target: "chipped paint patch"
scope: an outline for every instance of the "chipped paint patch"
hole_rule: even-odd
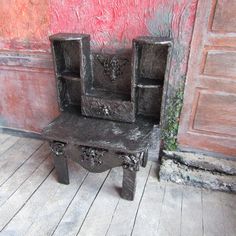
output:
[[[38,41],[38,42],[47,40],[48,35],[49,23],[49,17],[48,13],[49,7],[49,0],[8,0],[6,1],[1,1],[0,14],[0,20],[1,24],[0,31],[0,39],[15,40],[17,39],[22,41],[23,43],[27,43],[27,41]]]
[[[170,81],[174,86],[175,77],[179,81],[186,72],[186,65],[188,57],[188,51],[192,33],[197,0],[135,0],[131,1],[125,0],[50,0],[7,0],[2,2],[0,10],[0,20],[1,24],[0,33],[0,48],[4,50],[15,50],[18,52],[27,50],[33,53],[38,52],[50,52],[48,35],[59,32],[78,32],[91,34],[93,49],[115,49],[131,48],[131,43],[133,38],[141,35],[171,35],[174,39],[174,47],[172,64],[172,68],[170,74]],[[17,128],[34,131],[38,131],[50,121],[57,113],[55,89],[52,75],[44,74],[39,71],[37,73],[33,72],[29,69],[25,69],[24,72],[5,71],[0,74],[1,84],[0,94],[2,99],[0,110],[2,117],[9,127]],[[13,96],[17,94],[17,99]]]

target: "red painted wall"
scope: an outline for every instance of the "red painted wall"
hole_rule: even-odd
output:
[[[93,49],[100,50],[108,48],[113,50],[131,47],[132,38],[141,35],[170,36],[174,38],[174,50],[170,81],[179,81],[185,74],[189,48],[194,20],[197,0],[75,0],[2,0],[0,8],[0,96],[0,126],[38,132],[58,114],[56,99],[56,94],[48,36],[54,33],[63,32],[78,32],[91,34]]]

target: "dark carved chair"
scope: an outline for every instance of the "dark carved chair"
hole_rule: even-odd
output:
[[[59,182],[69,185],[69,177],[67,163],[68,157],[90,171],[99,173],[118,166],[123,166],[123,178],[122,197],[129,200],[134,200],[137,172],[141,166],[145,168],[148,157],[148,151],[154,126],[159,126],[164,83],[168,68],[172,42],[167,38],[147,37],[141,37],[133,40],[133,49],[120,53],[104,53],[90,52],[90,36],[82,34],[58,34],[50,37],[54,62],[59,104],[61,111],[61,115],[43,130],[43,136],[49,141],[51,149],[54,155],[54,160]]]

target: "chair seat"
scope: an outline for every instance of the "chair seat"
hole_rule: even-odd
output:
[[[115,151],[134,153],[143,152],[148,148],[153,128],[153,124],[141,118],[138,118],[135,123],[129,123],[117,122],[106,120],[85,117],[80,114],[68,112],[64,112],[43,130],[43,136],[48,140],[55,140],[66,143],[88,146],[107,149]]]

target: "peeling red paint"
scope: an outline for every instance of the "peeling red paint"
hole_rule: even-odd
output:
[[[132,39],[139,35],[143,35],[158,34],[158,30],[154,32],[150,27],[150,21],[155,21],[158,26],[162,26],[163,29],[170,28],[175,37],[178,33],[180,27],[192,28],[193,24],[194,15],[196,8],[196,0],[114,0],[65,0],[61,1],[57,0],[8,0],[1,4],[0,11],[0,20],[1,24],[0,31],[0,44],[1,48],[14,49],[41,50],[45,50],[49,48],[48,35],[59,32],[79,32],[91,34],[93,46],[97,48],[106,47],[117,48],[130,47]],[[165,20],[167,15],[171,20]]]
[[[97,48],[105,47],[118,48],[130,47],[132,39],[140,35],[148,35],[157,33],[159,32],[150,32],[149,27],[149,22],[161,11],[163,16],[167,13],[171,20],[167,23],[171,25],[161,24],[166,20],[162,18],[157,18],[156,23],[165,27],[170,27],[174,35],[178,33],[180,22],[184,13],[188,12],[188,18],[185,18],[186,22],[182,22],[184,25],[188,24],[192,27],[193,20],[196,6],[196,1],[192,0],[168,0],[170,1],[164,0],[136,0],[132,1],[122,0],[89,0],[85,1],[71,0],[65,0],[61,2],[57,0],[51,0],[50,13],[51,18],[50,29],[52,33],[63,32],[79,32],[91,34],[93,46]]]
[[[6,0],[1,2],[0,13],[0,49],[15,51],[18,53],[23,53],[29,51],[37,56],[39,52],[50,53],[50,47],[48,37],[51,34],[59,32],[77,32],[90,34],[92,39],[92,47],[95,49],[119,49],[131,47],[132,39],[140,35],[171,36],[174,40],[174,49],[170,81],[179,80],[185,75],[188,53],[192,32],[197,0]],[[57,113],[55,89],[55,82],[52,74],[43,73],[38,69],[32,73],[31,68],[26,68],[22,64],[23,70],[19,72],[11,71],[11,67],[7,70],[1,71],[1,64],[0,66],[0,94],[1,98],[0,107],[0,122],[5,122],[4,125],[10,127],[34,131],[38,131],[50,121]]]
[[[49,23],[48,11],[49,7],[49,0],[8,0],[6,1],[1,1],[0,14],[0,20],[1,24],[0,31],[0,37],[9,40],[15,39],[19,39],[22,41],[34,40],[36,41],[47,40],[48,29]]]
[[[60,2],[56,0],[51,0],[51,32],[54,33],[61,31],[70,32],[82,32],[91,34],[94,47],[123,47],[128,45],[131,39],[141,34],[147,34],[146,20],[147,20],[149,14],[153,11],[157,1],[153,0],[148,1],[138,0],[133,1],[121,0],[120,1],[114,0],[91,0],[83,1],[67,0],[63,1],[63,7]]]
[[[17,129],[28,130],[38,132],[58,114],[58,108],[56,102],[56,95],[55,84],[54,79],[52,74],[31,73],[22,71],[6,71],[0,71],[0,77],[1,81],[0,88],[0,95],[1,99],[0,108],[0,126],[13,127]]]

